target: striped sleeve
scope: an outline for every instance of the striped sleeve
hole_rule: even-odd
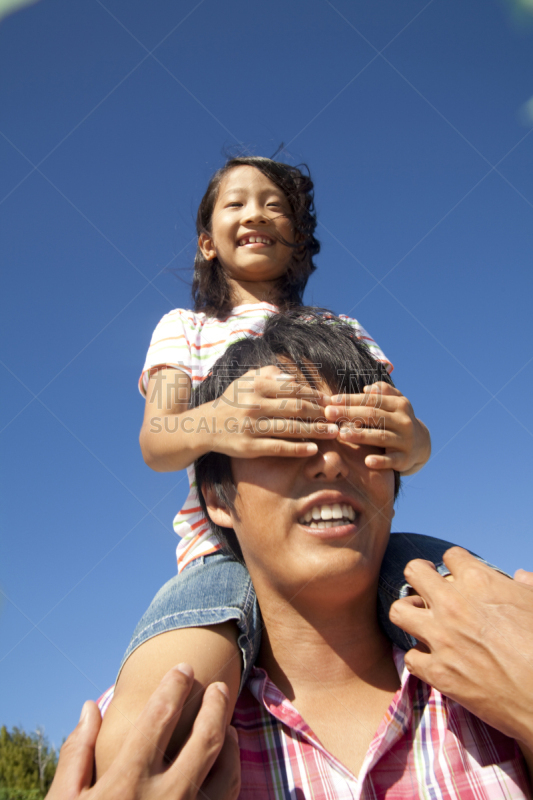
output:
[[[374,359],[384,365],[387,372],[390,376],[394,368],[392,363],[386,356],[377,343],[356,319],[341,314],[338,316],[353,327],[358,338],[364,343],[365,343]]]
[[[162,369],[167,367],[180,369],[190,376],[192,370],[190,336],[192,332],[191,321],[185,318],[186,312],[179,309],[175,309],[164,316],[158,324],[154,331],[146,357],[145,362],[139,381],[139,391],[145,397],[151,372],[155,369]]]

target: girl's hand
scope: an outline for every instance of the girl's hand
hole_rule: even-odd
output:
[[[405,475],[417,472],[427,461],[431,453],[431,445],[429,431],[423,423],[415,417],[411,403],[399,390],[384,382],[380,382],[364,387],[364,394],[338,395],[331,398],[331,404],[326,407],[325,412],[326,419],[340,424],[339,437],[341,441],[385,448],[384,455],[368,455],[365,460],[366,466],[373,469],[393,469]]]
[[[211,447],[213,451],[240,458],[248,458],[268,456],[304,457],[317,453],[317,443],[300,441],[304,439],[334,439],[340,434],[338,425],[327,422],[324,417],[325,406],[332,401],[330,397],[298,381],[274,366],[251,370],[235,380],[212,405],[213,419],[206,421],[216,430]]]

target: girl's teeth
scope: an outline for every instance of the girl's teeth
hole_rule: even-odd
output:
[[[255,236],[251,236],[246,238],[246,239],[242,241],[242,244],[245,245],[252,243],[258,243],[271,244],[271,240],[267,238],[263,237]]]

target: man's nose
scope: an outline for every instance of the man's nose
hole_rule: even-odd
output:
[[[347,478],[349,474],[349,467],[344,457],[343,449],[341,444],[335,440],[326,440],[324,441],[317,441],[318,448],[318,452],[308,460],[306,467],[307,472],[310,479],[315,480],[336,481]]]

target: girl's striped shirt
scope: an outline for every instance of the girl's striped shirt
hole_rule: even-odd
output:
[[[140,393],[145,397],[150,377],[165,368],[173,368],[184,373],[190,378],[193,390],[205,378],[214,364],[231,344],[247,336],[260,336],[267,318],[279,311],[274,305],[265,302],[256,304],[246,304],[235,307],[227,317],[221,320],[184,309],[173,310],[164,316],[154,331],[139,382]],[[174,518],[174,529],[180,538],[177,550],[178,572],[196,558],[213,553],[221,547],[211,533],[208,522],[201,510],[194,473],[194,468],[191,464],[187,469],[189,484],[189,493],[183,507]],[[353,327],[358,338],[365,343],[376,360],[385,364],[387,371],[391,372],[393,367],[377,344],[357,321],[343,315],[338,315]],[[165,392],[168,397],[178,390],[179,376],[177,372],[175,385],[156,381],[152,393]],[[205,425],[211,425],[211,420],[205,420]],[[149,398],[154,402],[157,396]]]

